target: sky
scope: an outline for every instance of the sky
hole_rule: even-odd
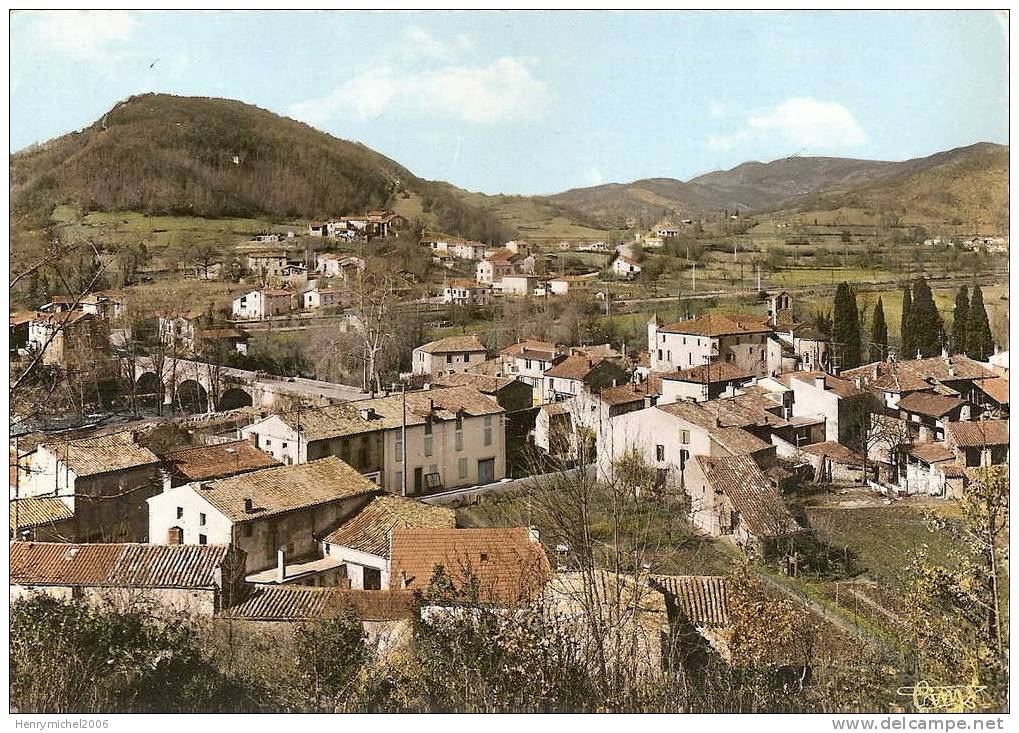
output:
[[[89,125],[124,98],[147,91],[238,99],[302,121],[341,138],[360,141],[425,177],[488,193],[545,194],[576,187],[654,177],[688,178],[750,160],[771,160],[795,154],[902,160],[981,141],[1008,143],[1007,16],[996,12],[445,12],[219,12],[19,11],[10,18],[12,151]]]

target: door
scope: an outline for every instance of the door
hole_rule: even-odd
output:
[[[416,467],[414,470],[414,486],[413,490],[415,494],[421,493],[423,488],[423,467]]]
[[[488,458],[490,459],[478,460],[478,481],[479,485],[483,485],[495,482],[495,458]]]
[[[363,567],[363,586],[364,590],[381,590],[381,571],[377,568]]]

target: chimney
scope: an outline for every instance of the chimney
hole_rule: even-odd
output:
[[[859,389],[863,389],[864,384],[863,383],[863,379],[862,375],[856,375],[853,379],[855,386]]]
[[[375,419],[376,415],[375,411],[372,407],[368,407],[360,409],[359,413],[361,418],[365,420],[371,420]]]
[[[277,582],[282,583],[286,580],[286,561],[287,557],[286,548],[280,547],[277,551]]]
[[[532,525],[528,527],[529,536],[531,541],[536,543],[540,542],[540,534],[539,530],[537,526]]]
[[[823,391],[826,384],[824,374],[819,376],[815,376],[814,382],[816,388]]]
[[[405,590],[408,586],[408,580],[407,576],[406,571],[401,570],[400,579],[400,587]]]
[[[246,497],[244,500],[244,509],[245,513],[251,513],[253,510],[253,502],[252,498]]]

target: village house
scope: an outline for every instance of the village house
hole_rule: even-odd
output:
[[[247,269],[256,275],[265,278],[282,277],[289,263],[286,252],[280,251],[261,251],[257,252],[248,252],[246,259]]]
[[[347,281],[354,273],[365,268],[366,264],[364,260],[356,256],[332,253],[321,253],[316,255],[316,272],[327,278],[339,277]]]
[[[455,279],[445,284],[443,292],[443,302],[463,306],[484,306],[490,303],[491,287],[466,279]]]
[[[584,392],[599,390],[628,382],[630,376],[626,368],[619,359],[595,356],[578,353],[573,354],[558,362],[544,372],[544,383],[543,398],[547,401],[556,401],[579,395]]]
[[[61,442],[51,441],[42,443],[26,454],[25,459],[30,462],[31,470],[18,487],[20,496],[54,497],[64,502],[74,517],[73,539],[90,542],[147,542],[148,521],[146,499],[161,490],[162,482],[159,470],[160,460],[153,452],[137,443],[135,435],[130,430],[97,436]]]
[[[165,310],[157,312],[158,318],[157,324],[160,341],[164,344],[174,344],[185,350],[193,349],[196,333],[207,318],[206,312],[198,309],[187,309],[182,311],[169,311]]]
[[[631,257],[621,254],[617,254],[613,259],[611,265],[612,272],[618,277],[627,279],[631,279],[642,273],[642,268],[640,264]]]
[[[232,312],[235,317],[243,319],[264,319],[286,314],[291,310],[292,302],[292,293],[286,290],[272,289],[261,289],[252,291],[241,296],[234,300],[232,306]]]
[[[509,274],[502,277],[501,280],[495,283],[494,289],[503,295],[529,296],[535,294],[539,280],[536,276],[521,274]]]
[[[521,258],[516,253],[503,249],[487,254],[484,260],[477,263],[476,270],[476,279],[478,283],[489,285],[499,282],[506,276],[516,272],[515,261]]]
[[[946,429],[946,444],[953,452],[957,464],[969,468],[975,468],[1007,464],[1009,460],[1009,424],[1007,420],[997,420],[991,419],[954,422],[948,422]]]
[[[485,362],[487,350],[476,335],[448,337],[424,344],[414,349],[412,353],[412,374],[440,376],[447,374],[466,371],[472,366]]]
[[[45,314],[37,311],[18,311],[10,313],[9,317],[10,331],[9,349],[11,353],[23,353],[29,343],[30,325],[33,321],[45,317]]]
[[[492,398],[508,413],[529,409],[533,406],[533,388],[525,382],[510,377],[472,372],[458,372],[437,377],[432,383],[434,387],[468,387]]]
[[[945,467],[956,468],[954,452],[942,443],[923,442],[904,446],[900,449],[902,456],[898,462],[899,473],[897,485],[900,491],[908,495],[920,494],[945,497]]]
[[[459,240],[450,244],[449,249],[450,254],[455,258],[470,261],[480,261],[485,259],[487,252],[487,245],[476,241]]]
[[[549,279],[547,284],[548,292],[552,295],[564,295],[590,292],[592,280],[597,277],[597,273],[592,273],[587,275],[562,275]]]
[[[245,572],[249,574],[281,567],[286,571],[289,561],[319,555],[317,539],[330,531],[379,493],[379,488],[337,457],[329,457],[305,464],[273,467],[210,481],[199,481],[172,488],[149,499],[149,540],[158,544],[232,545],[245,552]]]
[[[870,395],[853,381],[830,375],[820,371],[804,371],[776,375],[775,380],[792,390],[793,396],[791,417],[821,419],[824,423],[824,440],[839,443],[857,451],[863,451],[871,413],[874,403]]]
[[[803,531],[784,504],[778,491],[755,460],[750,455],[736,455],[725,457],[694,456],[685,481],[685,498],[691,522],[701,530],[713,536],[731,536],[737,546],[750,555],[765,557],[773,553],[775,541]]]
[[[75,517],[71,506],[62,497],[48,496],[12,496],[9,505],[9,537],[25,541],[48,542],[63,542],[72,541],[76,538]]]
[[[648,346],[651,357],[651,369],[655,372],[672,372],[717,361],[728,362],[756,376],[766,376],[778,371],[780,348],[772,335],[772,328],[765,323],[762,316],[727,314],[709,314],[666,325],[659,325],[657,317],[653,316],[648,323]]]
[[[1009,380],[1004,377],[997,376],[992,378],[980,380],[974,383],[977,391],[974,395],[976,396],[976,404],[980,406],[985,414],[989,412],[1000,418],[1007,418],[1009,414]]]
[[[218,356],[230,351],[246,355],[249,337],[246,332],[231,328],[211,328],[198,330],[195,334],[191,349],[196,356]]]
[[[80,306],[82,311],[108,321],[118,320],[122,314],[124,305],[122,299],[115,295],[115,290],[97,293],[92,293],[81,297]]]
[[[814,468],[814,481],[821,484],[842,483],[862,484],[875,473],[877,467],[872,464],[868,465],[866,457],[861,453],[834,441],[824,441],[800,447],[799,458]]]
[[[392,529],[390,584],[391,590],[418,590],[427,594],[430,582],[439,568],[455,590],[475,592],[479,603],[499,607],[524,607],[538,597],[551,575],[551,568],[546,554],[535,533],[525,527],[456,529],[452,528],[396,528]],[[446,599],[428,599],[441,606]]]
[[[900,398],[914,392],[926,392],[957,396],[961,399],[974,405],[983,404],[985,393],[978,387],[983,381],[995,379],[998,375],[980,363],[963,355],[943,356],[901,361],[874,362],[851,369],[844,370],[840,375],[846,378],[862,380],[863,386],[881,396],[887,408],[894,410],[898,409]]]
[[[733,394],[736,389],[749,383],[754,376],[732,362],[714,362],[707,365],[701,365],[674,372],[670,372],[659,375],[662,385],[661,404],[683,400],[706,401]]]
[[[203,546],[183,545],[172,546],[141,544],[81,544],[46,542],[13,542],[9,545],[11,601],[43,594],[64,601],[78,600],[102,610],[151,612],[161,616],[196,615],[210,616],[227,607],[240,597],[243,577],[243,554],[224,544]]]
[[[941,442],[945,440],[945,430],[948,423],[961,420],[969,420],[975,409],[958,397],[928,392],[913,392],[900,399],[898,404],[899,416],[906,421],[913,440],[921,443],[930,442]]]
[[[386,397],[272,415],[240,429],[240,434],[283,463],[301,463],[336,454],[391,492],[403,494],[403,468],[407,471],[407,494],[419,494],[427,490],[492,483],[506,476],[506,447],[503,421],[504,411],[495,400],[469,387],[451,387],[392,394]],[[407,448],[404,467],[404,425]]]
[[[776,328],[776,334],[779,340],[790,348],[796,360],[795,367],[788,370],[801,369],[807,371],[816,371],[833,372],[831,341],[829,337],[819,331],[814,326],[807,324],[789,323],[784,325],[780,323]]]
[[[534,391],[534,398],[540,402],[547,402],[544,393],[544,372],[567,353],[565,347],[549,342],[528,339],[514,344],[501,350],[498,356],[502,372],[530,385]]]
[[[223,478],[246,472],[281,465],[271,456],[260,450],[247,440],[237,440],[229,442],[183,448],[162,454],[164,490],[192,482]]]
[[[109,329],[104,321],[89,313],[81,311],[60,311],[42,315],[29,321],[28,326],[27,348],[42,352],[41,360],[43,364],[59,366],[65,366],[77,358],[92,358],[99,352],[104,351],[109,344]]]
[[[454,528],[456,520],[454,510],[430,506],[411,499],[386,494],[375,497],[359,511],[322,539],[322,556],[338,560],[345,565],[350,589],[377,590],[390,588],[390,569],[392,533],[395,528]]]
[[[304,309],[312,309],[339,307],[345,307],[349,305],[352,299],[350,291],[345,288],[341,288],[321,287],[317,286],[304,292],[302,296]]]

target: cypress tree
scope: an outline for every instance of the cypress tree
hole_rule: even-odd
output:
[[[873,315],[869,356],[870,361],[879,361],[885,359],[888,351],[888,332],[883,310],[883,305],[882,300],[879,296]]]
[[[910,326],[912,333],[913,347],[924,358],[941,354],[944,331],[943,322],[934,302],[932,293],[927,283],[922,277],[914,282],[910,315]]]
[[[862,339],[860,331],[859,315],[855,295],[847,283],[843,282],[837,287],[834,306],[833,340],[841,346],[841,361],[840,366],[844,369],[859,366],[862,360]]]
[[[902,314],[900,324],[900,359],[909,359],[913,358],[915,351],[913,339],[913,333],[910,322],[912,307],[912,302],[910,288],[908,284],[904,284],[902,288]]]
[[[967,287],[963,285],[958,291],[955,302],[950,343],[951,354],[965,353],[967,346],[966,332],[967,328],[969,304],[969,295]]]
[[[979,285],[975,285],[973,291],[967,315],[966,338],[966,355],[975,360],[984,361],[993,353],[994,345],[990,330],[988,317],[985,308],[981,289]]]

